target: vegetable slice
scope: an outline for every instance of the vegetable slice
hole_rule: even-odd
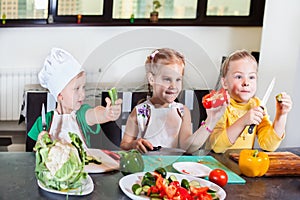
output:
[[[227,93],[226,95],[226,90],[223,88],[218,91],[212,90],[209,94],[205,95],[202,99],[202,103],[204,107],[204,108],[208,109],[213,108],[215,108],[219,106],[223,105],[224,102],[228,102]]]
[[[108,92],[109,96],[111,100],[112,105],[115,105],[115,101],[119,98],[118,97],[117,89],[115,87],[111,88]]]

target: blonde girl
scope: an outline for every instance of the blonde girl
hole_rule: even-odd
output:
[[[221,75],[221,79],[222,87],[227,90],[230,96],[230,103],[222,117],[215,127],[210,140],[213,150],[218,153],[224,152],[228,149],[241,149],[245,148],[249,149],[253,148],[255,139],[257,136],[259,145],[263,150],[272,151],[277,149],[284,137],[285,133],[285,127],[288,113],[292,107],[292,102],[290,96],[284,92],[281,93],[282,97],[282,102],[276,102],[276,114],[273,123],[269,120],[266,108],[260,107],[261,103],[260,99],[255,96],[257,87],[258,65],[254,57],[247,50],[238,50],[227,57],[222,66]],[[248,133],[248,129],[250,124],[256,124],[252,134]]]
[[[201,124],[203,124],[193,135],[191,123],[191,117],[189,109],[184,105],[175,101],[182,89],[182,84],[184,72],[185,62],[184,56],[175,50],[167,48],[155,50],[151,55],[147,57],[145,64],[146,70],[146,75],[148,82],[151,96],[144,102],[139,104],[134,108],[129,117],[126,124],[125,134],[121,142],[121,148],[125,150],[136,149],[143,153],[147,153],[148,150],[153,150],[154,147],[159,146],[173,148],[180,148],[190,153],[197,151],[207,139],[218,120],[222,115],[226,107],[226,103],[222,106],[218,108],[207,110],[207,119]]]

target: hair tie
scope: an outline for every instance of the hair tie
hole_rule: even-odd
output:
[[[157,50],[156,50],[150,55],[150,59],[153,60],[156,54],[160,52]]]

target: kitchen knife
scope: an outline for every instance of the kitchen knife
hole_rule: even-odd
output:
[[[181,155],[185,153],[186,151],[182,149],[176,148],[170,148],[159,146],[155,147],[153,147],[153,150],[149,150],[147,154],[156,155],[176,155],[180,154]]]
[[[42,107],[41,115],[42,119],[42,130],[45,131],[46,131],[46,116],[44,104],[43,102]]]
[[[265,107],[270,95],[275,84],[275,77],[273,77],[272,81],[271,81],[265,94],[261,102],[261,103],[260,107],[264,109],[264,107]],[[255,125],[253,124],[251,124],[248,129],[248,133],[251,134],[253,133],[253,130]]]

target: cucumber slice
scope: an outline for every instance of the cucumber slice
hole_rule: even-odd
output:
[[[146,185],[142,187],[143,192],[144,192],[146,195],[148,191],[150,187],[151,186]]]
[[[167,171],[162,167],[158,167],[160,168],[156,168],[155,171],[156,172],[162,176],[164,178],[166,178],[167,174]]]
[[[170,175],[168,179],[170,183],[174,181],[178,181],[177,180],[176,176],[172,175]]]
[[[147,185],[150,186],[154,186],[155,185],[155,181],[145,178],[143,178],[141,185],[143,186]]]
[[[136,195],[140,195],[143,189],[140,185],[136,183],[136,185],[135,183],[132,187],[132,192]]]
[[[182,179],[181,183],[181,187],[183,187],[188,190],[190,189],[189,181],[186,179]]]
[[[189,182],[189,185],[194,187],[197,188],[201,187],[200,183],[198,181],[194,180],[193,180]]]
[[[145,179],[149,179],[155,181],[155,177],[153,176],[154,175],[149,172],[146,172],[143,177]]]

